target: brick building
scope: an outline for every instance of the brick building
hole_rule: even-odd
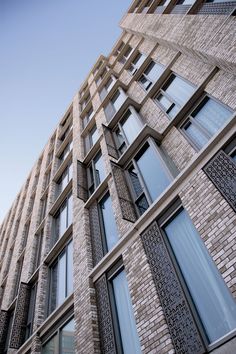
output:
[[[108,354],[169,353],[236,353],[236,223],[236,50],[235,1],[167,0],[135,0],[121,21],[122,34],[108,57],[100,56],[50,138],[2,224],[0,230],[0,353],[51,353]]]

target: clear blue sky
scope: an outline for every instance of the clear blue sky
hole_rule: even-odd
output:
[[[0,120],[1,124],[0,153],[1,178],[0,183],[0,223],[10,207],[33,165],[53,130],[97,58],[101,53],[107,55],[121,32],[118,24],[132,0],[0,0]]]

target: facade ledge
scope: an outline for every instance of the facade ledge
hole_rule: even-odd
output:
[[[92,204],[103,194],[108,187],[108,182],[111,177],[111,176],[110,172],[106,177],[96,189],[92,195],[89,198],[84,205],[84,207],[88,209],[91,205]]]

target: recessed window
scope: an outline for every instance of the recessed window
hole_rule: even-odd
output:
[[[120,63],[125,64],[127,60],[128,60],[131,55],[133,51],[133,48],[132,48],[128,45],[123,55],[119,60]]]
[[[146,59],[146,55],[142,54],[143,53],[138,53],[132,62],[128,69],[128,70],[133,76],[136,73],[145,60]]]
[[[138,81],[146,91],[150,90],[153,85],[158,79],[164,71],[166,69],[160,64],[156,63],[153,61],[151,61],[151,62],[145,70],[140,77]]]
[[[227,108],[223,105],[207,96],[206,96],[197,107],[190,115],[186,122],[181,126],[181,128],[188,138],[192,141],[194,145],[197,149],[201,149],[208,141],[224,124],[228,121],[232,114],[231,110]]]
[[[100,94],[100,97],[102,101],[107,95],[110,91],[111,89],[114,85],[116,80],[114,76],[111,76],[108,80],[107,82],[102,89],[99,94]]]
[[[65,232],[72,223],[72,195],[70,194],[65,200],[57,213],[55,217],[55,227],[54,238],[53,243],[55,243],[58,239],[62,237]]]
[[[60,254],[50,268],[50,279],[49,302],[49,314],[53,311],[64,302],[67,297],[73,292],[73,244],[71,240],[68,244]]]
[[[103,247],[105,252],[108,251],[114,247],[118,240],[118,235],[117,228],[116,224],[110,196],[108,192],[102,199],[99,203],[100,217],[100,223],[102,234],[104,247]]]
[[[83,111],[85,107],[86,107],[88,103],[91,98],[90,94],[88,94],[85,99],[84,98],[81,104],[81,111]]]
[[[26,325],[25,340],[26,340],[32,335],[33,331],[33,325],[35,309],[35,305],[37,292],[37,282],[31,286],[30,295],[30,297],[28,311],[27,321]]]
[[[90,165],[87,170],[88,178],[88,186],[89,194],[90,196],[105,178],[106,177],[105,172],[103,157],[100,151],[91,162]]]
[[[89,110],[87,112],[85,116],[85,118],[84,116],[82,123],[83,121],[83,128],[85,128],[88,123],[92,118],[94,115],[94,111],[92,105]]]
[[[73,143],[71,140],[71,142],[67,144],[61,155],[59,157],[60,163],[61,163],[66,159],[73,147]]]
[[[108,71],[108,70],[106,67],[102,72],[100,76],[96,79],[96,83],[98,87],[106,75]]]
[[[173,74],[172,73],[167,81],[163,86],[154,99],[168,115],[170,118],[174,118],[179,111],[189,99],[193,94],[196,89],[193,85],[182,79]]]
[[[125,151],[127,147],[127,146],[131,144],[134,141],[138,134],[141,130],[143,126],[143,124],[141,120],[136,112],[133,108],[130,108],[125,114],[122,118],[118,124],[118,126],[115,130],[115,138],[117,147],[121,155]]]
[[[132,163],[128,169],[128,173],[132,187],[135,204],[139,212],[139,214],[143,214],[148,208],[151,203],[167,188],[171,181],[173,177],[166,165],[164,160],[162,156],[163,154],[161,150],[151,141],[146,143],[132,161]]]
[[[93,127],[85,138],[85,152],[87,153],[97,141],[99,137],[98,129],[97,128],[95,124],[94,127]]]
[[[75,329],[74,318],[67,323],[60,327],[54,334],[42,347],[42,354],[75,354]]]
[[[122,89],[118,89],[113,96],[110,101],[104,109],[106,116],[108,122],[112,119],[116,112],[120,109],[127,97],[125,93]]]
[[[137,354],[141,353],[139,338],[137,332],[135,320],[132,305],[125,272],[124,268],[120,268],[120,269],[112,274],[112,272],[110,272],[108,279],[110,285],[110,296],[111,300],[115,305],[112,313],[113,319],[116,324],[117,331],[116,332],[116,341],[121,345],[122,349],[122,353],[127,354],[133,353]]]
[[[41,198],[40,209],[41,207],[40,214],[39,223],[41,223],[44,219],[46,215],[47,206],[48,196],[47,194],[42,200]]]
[[[62,174],[62,175],[58,181],[57,185],[56,196],[57,197],[59,196],[71,180],[72,179],[73,171],[73,167],[71,162],[66,168]]]
[[[186,211],[182,208],[167,224],[163,226],[166,235],[185,281],[196,309],[201,321],[209,342],[209,344],[221,338],[236,328],[236,305],[234,300],[222,277],[217,268]]]

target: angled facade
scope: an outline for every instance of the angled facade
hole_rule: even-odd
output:
[[[108,57],[100,56],[54,131],[0,227],[0,353],[39,354],[148,354],[195,354],[212,353],[217,354],[236,353],[236,83],[236,1],[150,0],[135,0],[121,20],[122,33]]]

